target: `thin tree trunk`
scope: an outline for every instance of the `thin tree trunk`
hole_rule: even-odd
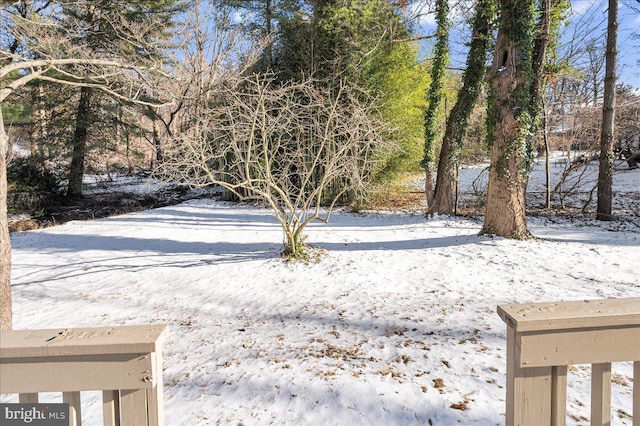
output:
[[[546,84],[545,67],[547,48],[550,42],[551,30],[551,8],[552,0],[542,0],[541,5],[540,18],[538,24],[538,34],[534,42],[533,61],[533,79],[531,87],[531,100],[532,104],[531,113],[533,117],[540,117],[540,126],[542,130],[542,136],[545,154],[546,190],[545,207],[550,209],[550,182],[549,159],[549,149],[547,135],[546,111],[544,109],[544,92]],[[532,131],[539,135],[538,129],[534,127]]]
[[[2,113],[0,110],[0,330],[12,330],[12,299],[10,283],[11,283],[11,245],[8,224],[7,197],[8,193],[6,161],[6,157],[8,146],[8,138],[5,132]]]
[[[532,113],[535,117],[539,116],[542,106],[545,83],[545,76],[544,71],[546,51],[550,41],[551,13],[551,0],[542,0],[541,3],[542,8],[538,25],[538,35],[535,40],[534,44],[533,59],[533,78],[531,86],[532,106]]]
[[[88,129],[90,121],[90,111],[91,89],[83,86],[80,90],[80,98],[77,110],[76,122],[76,126],[72,143],[73,145],[72,161],[71,161],[67,194],[68,198],[82,197],[82,184],[85,166],[85,159],[87,147]]]
[[[272,8],[272,4],[271,0],[266,0],[265,7],[265,15],[266,33],[267,37],[272,37],[272,24],[271,22],[273,13]],[[273,66],[273,43],[271,40],[266,47],[266,57],[267,69],[270,70]]]
[[[152,127],[152,135],[154,147],[154,160],[152,160],[152,167],[156,166],[161,164],[164,158],[164,153],[162,143],[158,129],[156,120],[154,120]]]
[[[545,208],[549,209],[551,206],[551,183],[550,160],[550,149],[548,136],[547,131],[547,116],[545,108],[543,104],[542,114],[543,113],[541,124],[543,135],[545,154],[545,167],[546,187]]]
[[[616,64],[617,44],[618,10],[618,0],[609,0],[608,15],[608,26],[606,50],[606,66],[604,90],[602,130],[600,140],[600,145],[597,211],[596,219],[606,221],[612,220],[612,180],[615,103]]]
[[[451,214],[456,211],[455,201],[461,150],[463,146],[463,140],[466,132],[468,121],[481,89],[485,71],[485,63],[495,9],[495,0],[480,0],[477,5],[473,23],[472,39],[466,63],[466,68],[463,78],[463,86],[459,93],[455,104],[448,117],[438,165],[435,191],[428,213]]]
[[[31,145],[32,147],[37,145],[41,141],[46,141],[49,137],[47,129],[47,112],[44,105],[45,93],[43,84],[37,84],[33,91],[34,99],[33,103],[36,109],[34,116],[35,121],[33,127]]]

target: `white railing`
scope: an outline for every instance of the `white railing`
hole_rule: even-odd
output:
[[[81,425],[81,391],[103,390],[103,415],[104,425],[163,425],[163,393],[161,343],[167,332],[166,325],[149,325],[145,326],[131,326],[45,330],[20,330],[0,332],[0,394],[19,394],[20,403],[37,403],[39,392],[62,392],[63,402],[69,404],[70,426]]]
[[[567,366],[578,364],[592,364],[591,403],[591,425],[609,425],[611,421],[611,363],[634,361],[633,426],[640,426],[640,298],[614,299],[570,302],[498,305],[498,313],[507,325],[507,348],[506,425],[564,425],[566,421],[567,379]]]

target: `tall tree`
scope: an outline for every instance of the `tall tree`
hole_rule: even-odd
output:
[[[616,97],[616,67],[617,45],[618,11],[618,0],[609,0],[608,7],[608,20],[606,50],[606,64],[602,121],[599,162],[597,214],[595,219],[606,221],[612,220],[612,183],[613,151]]]
[[[0,21],[0,32],[7,35],[12,39],[20,39],[23,44],[21,48],[12,52],[10,48],[0,47],[0,103],[4,102],[19,89],[33,82],[39,81],[64,85],[71,87],[87,87],[100,90],[112,97],[126,103],[152,104],[141,97],[144,87],[149,84],[147,77],[152,70],[149,65],[134,61],[128,62],[132,57],[98,57],[86,49],[73,43],[72,32],[82,32],[81,28],[66,27],[64,34],[57,31],[56,18],[51,14],[38,17],[37,22],[17,17]],[[11,247],[8,228],[7,205],[6,159],[9,143],[4,127],[4,119],[0,108],[0,330],[12,329],[12,303],[10,282],[11,274]],[[129,42],[138,46],[146,44],[144,23],[139,23],[138,30],[131,28],[126,32],[130,37]],[[130,79],[113,81],[117,74],[126,74]],[[154,70],[160,72],[160,67]]]
[[[87,49],[97,57],[107,58],[114,57],[127,57],[134,61],[147,63],[161,60],[174,15],[183,8],[179,1],[148,0],[135,2],[103,0],[97,1],[83,1],[65,0],[60,3],[59,21],[63,33],[69,28],[73,29],[73,34],[66,34],[74,43]],[[87,154],[94,108],[92,88],[86,86],[79,89],[79,96],[76,108],[76,120],[74,133],[71,139],[72,153],[67,192],[67,198],[82,197],[82,183],[85,167],[85,158]],[[144,34],[128,34],[133,25]],[[145,41],[143,45],[131,43],[135,36]],[[82,31],[74,30],[82,27]]]
[[[526,223],[525,200],[525,189],[530,170],[531,148],[535,118],[532,114],[532,103],[533,57],[535,34],[535,12],[536,0],[500,0],[499,29],[496,44],[495,53],[489,76],[491,84],[489,98],[488,125],[488,135],[491,148],[491,161],[485,218],[482,232],[512,238],[524,239],[530,236]]]
[[[314,76],[318,85],[324,85],[339,90],[343,84],[362,89],[360,96],[373,98],[384,119],[397,129],[387,137],[402,149],[385,152],[386,160],[378,165],[380,169],[372,171],[379,182],[392,178],[398,170],[405,169],[419,170],[424,141],[423,108],[428,75],[419,61],[418,50],[402,14],[402,8],[385,0],[350,1],[342,0],[318,0],[310,2],[310,7],[279,23],[281,33],[274,48],[274,70],[280,83],[305,80],[305,76]]]
[[[261,59],[257,64],[257,68],[263,70],[267,70],[272,68],[274,64],[274,45],[278,39],[279,31],[279,22],[290,19],[296,9],[300,9],[300,1],[296,0],[220,0],[222,4],[241,11],[242,16],[242,20],[239,26],[255,40],[264,45],[263,55]]]
[[[458,180],[458,170],[461,152],[469,118],[481,91],[486,68],[487,53],[492,39],[492,32],[495,13],[496,0],[478,0],[476,7],[475,14],[472,21],[472,32],[470,46],[466,62],[466,68],[463,75],[463,85],[459,93],[455,104],[448,116],[439,159],[434,197],[429,207],[429,213],[452,214],[455,210],[455,192]]]
[[[434,57],[432,61],[431,76],[431,81],[427,96],[428,106],[424,118],[424,154],[423,165],[425,169],[425,175],[426,179],[425,186],[427,204],[431,204],[433,196],[433,178],[435,166],[435,143],[438,136],[438,120],[439,114],[443,101],[444,85],[446,69],[449,59],[449,29],[450,25],[448,16],[449,10],[448,0],[436,0],[436,20],[437,24],[436,35],[436,43]]]

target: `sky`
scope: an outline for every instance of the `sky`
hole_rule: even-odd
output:
[[[619,20],[618,37],[618,81],[640,90],[640,1],[634,0],[619,0],[619,9],[618,16]],[[592,35],[600,38],[604,44],[606,34],[608,2],[603,0],[572,0],[572,9],[575,19],[572,17],[573,24],[579,18],[592,12],[595,19],[599,24]],[[574,28],[570,25],[567,29],[570,33]]]
[[[640,91],[640,0],[619,0],[618,58],[617,65],[618,82],[629,85]],[[563,32],[562,40],[567,41],[576,33],[581,34],[584,38],[585,43],[591,39],[604,45],[606,39],[608,2],[604,0],[570,0],[571,4],[569,15],[568,24]],[[463,70],[466,58],[466,49],[463,42],[468,39],[468,28],[461,23],[461,12],[454,8],[451,18],[458,22],[451,28],[451,68]],[[423,7],[424,14],[419,19],[422,34],[432,34],[436,26],[433,12],[428,14]],[[433,39],[429,39],[424,42],[426,52],[433,44]],[[414,4],[415,12],[419,12],[422,6]],[[452,4],[455,0],[449,0]]]

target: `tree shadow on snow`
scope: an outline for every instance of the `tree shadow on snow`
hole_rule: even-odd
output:
[[[56,264],[36,267],[22,264],[18,255],[14,259],[15,270],[20,269],[30,272],[14,278],[12,286],[18,286],[120,270],[132,272],[138,272],[154,268],[185,268],[227,263],[234,263],[278,258],[282,244],[276,243],[188,242],[163,239],[152,239],[91,235],[47,235],[46,238],[39,238],[37,244],[38,251],[60,253],[65,252],[81,254],[86,251],[101,251],[89,259],[80,257],[79,261],[71,262],[65,258],[56,258]],[[39,280],[29,280],[29,275],[41,275],[44,271],[61,269],[60,274],[49,274],[46,278]]]
[[[406,240],[376,241],[336,242],[326,242],[312,243],[312,246],[322,248],[330,252],[349,251],[374,251],[379,250],[384,251],[407,250],[425,250],[439,248],[455,247],[472,244],[479,244],[484,241],[475,235],[467,235],[465,236],[435,237],[431,238],[422,238]]]

